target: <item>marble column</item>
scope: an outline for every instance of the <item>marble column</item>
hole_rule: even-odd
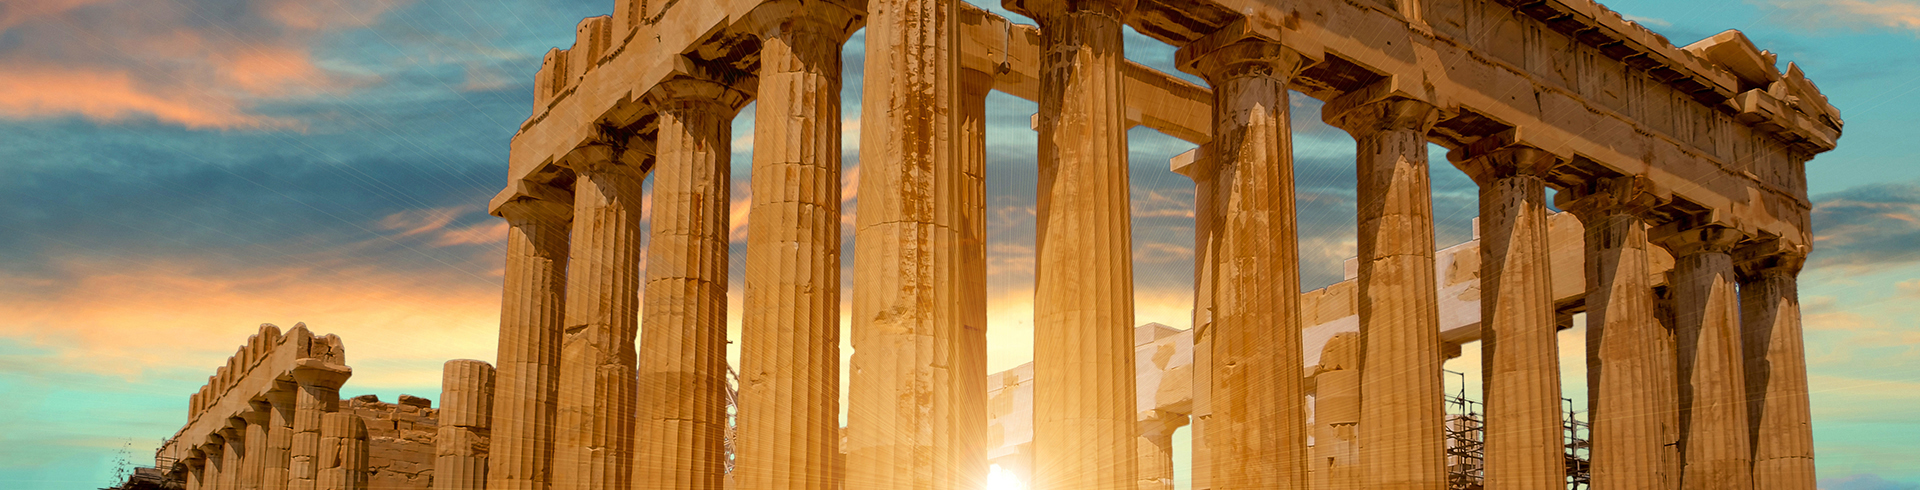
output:
[[[1212,489],[1211,477],[1214,459],[1211,454],[1208,434],[1212,412],[1212,361],[1214,325],[1214,284],[1220,248],[1220,227],[1216,225],[1216,213],[1196,213],[1194,231],[1194,305],[1191,315],[1193,336],[1192,385],[1193,395],[1190,427],[1190,487],[1199,490]],[[1171,162],[1175,171],[1195,180],[1195,209],[1215,209],[1216,192],[1220,188],[1214,181],[1216,173],[1206,154],[1209,150],[1206,144]]]
[[[1172,436],[1177,429],[1188,424],[1189,416],[1185,414],[1166,412],[1158,409],[1143,413],[1143,418],[1138,422],[1140,434],[1136,442],[1138,471],[1137,490],[1172,490],[1175,486],[1175,467],[1173,459]]]
[[[439,425],[436,433],[433,490],[487,490],[488,477],[490,425],[493,419],[493,401],[496,388],[496,373],[493,367],[481,360],[450,360],[444,364]]]
[[[1215,262],[1206,269],[1212,273],[1211,414],[1206,428],[1211,460],[1209,482],[1212,489],[1302,488],[1307,484],[1306,421],[1302,365],[1297,234],[1289,111],[1289,81],[1307,60],[1274,41],[1254,38],[1220,40],[1210,36],[1179,51],[1180,64],[1204,76],[1213,88],[1213,153],[1196,180],[1212,187],[1206,208],[1196,208],[1196,216],[1204,213],[1214,230],[1208,254]]]
[[[1361,405],[1360,390],[1361,372],[1359,364],[1361,352],[1357,333],[1337,333],[1325,344],[1315,376],[1314,417],[1313,476],[1310,488],[1325,490],[1357,490],[1361,489],[1358,434]]]
[[[731,121],[748,96],[725,85],[704,79],[680,78],[663,83],[647,96],[658,112],[657,159],[651,204],[644,319],[646,333],[641,340],[639,445],[632,484],[639,489],[721,490],[725,471],[727,307]]]
[[[1442,351],[1439,335],[1427,133],[1438,113],[1428,102],[1398,98],[1379,100],[1351,100],[1370,94],[1364,90],[1326,104],[1325,120],[1348,131],[1358,143],[1358,316],[1363,354],[1361,431],[1362,477],[1368,488],[1383,490],[1441,490],[1447,488],[1443,427]]]
[[[188,459],[185,463],[187,468],[185,476],[184,487],[185,490],[207,490],[211,487],[203,484],[203,478],[204,472],[207,462],[204,456],[201,457]]]
[[[1005,0],[1002,5],[1038,21],[1042,38],[1038,124],[1038,184],[1035,292],[1034,488],[1114,490],[1137,487],[1133,325],[1134,321],[1127,124],[1122,67],[1125,61],[1122,33],[1126,18],[1136,4],[1133,0],[1044,1]]]
[[[325,362],[319,359],[308,358],[298,360],[293,370],[293,376],[298,386],[292,428],[292,441],[289,466],[289,490],[319,490],[317,480],[320,468],[322,425],[325,414],[338,411],[340,386],[353,374],[347,366]]]
[[[578,148],[562,161],[576,174],[565,291],[564,330],[560,335],[552,461],[549,486],[557,490],[594,490],[628,487],[633,473],[635,380],[636,356],[633,345],[638,332],[641,245],[639,221],[642,210],[642,182],[646,175],[635,153],[617,145],[622,139],[614,136],[609,143]],[[530,396],[539,397],[540,385],[516,379]],[[529,456],[537,457],[538,448],[523,448]],[[535,472],[523,476],[536,482],[541,473]],[[562,295],[557,293],[541,300],[558,300]],[[519,376],[540,374],[521,372]]]
[[[1561,194],[1563,201],[1559,207],[1575,214],[1585,226],[1585,241],[1587,385],[1589,390],[1590,456],[1591,483],[1600,488],[1674,489],[1679,475],[1669,473],[1664,462],[1668,446],[1677,440],[1676,396],[1673,349],[1667,329],[1659,322],[1651,272],[1646,213],[1656,202],[1647,181],[1632,177],[1599,178]]]
[[[330,412],[323,415],[316,483],[318,490],[366,490],[369,478],[368,468],[369,456],[368,435],[363,420],[356,414],[349,412]]]
[[[243,465],[238,480],[238,490],[262,490],[263,480],[266,471],[271,419],[269,406],[261,402],[252,402],[248,411],[241,413],[240,417],[246,422],[243,438],[244,453],[242,457]]]
[[[758,19],[754,29],[762,38],[752,170],[741,343],[742,349],[734,479],[737,488],[752,490],[828,490],[835,487],[832,465],[839,443],[841,141],[841,48],[855,12],[835,2],[819,2],[777,17]]]
[[[287,381],[276,381],[273,388],[266,394],[266,402],[268,406],[268,434],[262,466],[263,472],[261,477],[263,490],[288,490],[290,482],[290,459],[294,436],[293,428],[296,411],[298,384]]]
[[[1525,146],[1483,147],[1504,142],[1491,137],[1465,150],[1466,161],[1456,162],[1479,186],[1482,378],[1486,418],[1484,441],[1485,485],[1490,488],[1547,489],[1566,485],[1559,363],[1547,227],[1544,177],[1560,160],[1551,153]]]
[[[1744,238],[1738,230],[1710,225],[1683,230],[1661,240],[1676,259],[1672,276],[1676,327],[1677,377],[1679,382],[1680,448],[1683,462],[1681,488],[1688,490],[1747,490],[1752,488],[1751,455],[1739,318],[1739,306],[1731,249]]]
[[[1758,253],[1748,252],[1739,264],[1743,350],[1745,355],[1745,377],[1751,442],[1754,486],[1756,490],[1813,490],[1816,486],[1807,369],[1796,278],[1805,261],[1805,251],[1776,244],[1773,249]]]
[[[206,443],[200,447],[205,456],[206,462],[202,476],[202,488],[209,490],[229,490],[224,482],[223,474],[226,467],[224,457],[225,453],[224,440],[217,434],[209,434]]]
[[[987,274],[985,184],[986,140],[986,101],[994,82],[991,74],[973,70],[963,70],[961,75],[959,135],[960,173],[958,220],[959,266],[954,276],[958,284],[961,330],[954,378],[958,404],[956,426],[958,481],[961,489],[985,488],[989,463],[987,394]]]
[[[853,490],[942,490],[958,488],[954,433],[957,407],[953,371],[962,329],[958,290],[952,283],[959,258],[956,234],[961,180],[959,122],[959,2],[955,0],[870,0],[868,5],[858,209],[856,215],[851,339],[853,348],[847,436],[846,488]]]
[[[552,199],[526,198],[509,201],[494,211],[509,223],[495,386],[486,486],[493,490],[546,490],[551,482],[558,389],[560,348],[565,314],[572,194],[543,186]]]
[[[221,490],[239,490],[240,475],[244,473],[244,430],[236,426],[232,421],[229,425],[218,432],[223,440],[221,461],[220,476],[218,485]]]

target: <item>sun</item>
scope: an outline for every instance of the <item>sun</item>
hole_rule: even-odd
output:
[[[1028,487],[1020,481],[1014,473],[1003,468],[999,464],[995,464],[990,467],[990,472],[986,481],[985,490],[1024,490]]]

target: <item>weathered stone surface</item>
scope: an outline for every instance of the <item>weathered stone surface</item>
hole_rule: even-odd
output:
[[[495,369],[484,362],[475,360],[451,360],[443,365],[442,406],[438,412],[440,425],[437,429],[433,486],[434,490],[487,490],[488,451],[495,385]],[[404,404],[403,408],[416,408]]]
[[[1210,459],[1208,483],[1214,489],[1297,488],[1307,484],[1306,441],[1307,432],[1301,359],[1298,245],[1294,199],[1288,83],[1308,59],[1270,40],[1234,37],[1195,43],[1179,53],[1214,87],[1214,160],[1194,171],[1197,185],[1211,186],[1207,207],[1195,210],[1208,215],[1207,255],[1215,262],[1199,269],[1209,272],[1211,290],[1198,290],[1196,295],[1212,295],[1211,394],[1206,440]]]
[[[627,160],[632,155],[610,144],[587,148],[569,157],[568,163],[576,173],[572,234],[568,264],[565,328],[561,342],[551,487],[558,490],[585,490],[626,487],[631,477],[634,425],[633,412],[636,359],[633,342],[638,334],[641,248],[639,223],[644,172]]]
[[[756,31],[763,33],[755,130],[742,333],[742,356],[733,488],[759,490],[829,490],[837,487],[832,463],[838,452],[840,382],[841,130],[841,51],[855,12],[835,2],[790,2],[767,4]]]
[[[352,373],[351,369],[343,365],[326,362],[313,357],[299,360],[293,370],[293,377],[298,386],[297,390],[290,461],[289,489],[294,490],[333,490],[320,487],[320,471],[326,468],[321,461],[327,454],[322,445],[323,417],[338,410],[339,400],[338,388]]]
[[[1658,322],[1652,277],[1655,272],[1644,214],[1656,203],[1643,181],[1631,178],[1599,179],[1566,195],[1571,198],[1560,206],[1579,216],[1587,230],[1585,243],[1587,296],[1587,357],[1592,483],[1609,487],[1676,489],[1680,476],[1667,470],[1666,452],[1678,439],[1678,387],[1675,382],[1673,344],[1667,330]]]
[[[1036,210],[1035,335],[1035,487],[1115,490],[1137,486],[1135,388],[1130,379],[1134,363],[1131,230],[1123,66],[1125,62],[1122,21],[1133,6],[1133,1],[1033,2],[1010,0],[1002,4],[1039,22],[1045,56],[1041,62],[1038,118],[1039,194]]]
[[[955,273],[961,329],[953,376],[957,403],[955,427],[958,487],[964,489],[985,487],[989,465],[987,461],[987,336],[987,231],[985,197],[986,132],[987,128],[986,99],[992,90],[993,77],[984,71],[966,69],[960,76],[959,162],[961,177],[957,207],[958,266]]]
[[[855,249],[850,404],[848,424],[846,489],[855,490],[944,490],[957,488],[955,424],[957,408],[953,369],[963,327],[954,280],[957,265],[958,191],[962,181],[958,127],[958,0],[868,0],[858,208],[854,223]]]
[[[1331,337],[1324,346],[1315,376],[1313,469],[1312,488],[1330,490],[1357,490],[1362,488],[1359,438],[1361,407],[1360,364],[1362,357],[1358,334],[1342,333]]]
[[[632,456],[634,488],[718,490],[723,486],[726,418],[726,325],[728,269],[730,122],[748,96],[714,81],[688,78],[657,88],[649,97],[659,113],[656,174],[653,188],[650,240],[647,248],[645,329],[641,347],[639,426],[635,456],[609,455],[610,474]],[[608,367],[595,375],[604,380],[631,380],[632,371]],[[586,488],[625,487],[629,483],[622,477]],[[588,302],[600,294],[569,287],[570,298],[584,296]],[[612,437],[609,430],[581,427],[598,437]],[[623,436],[614,444],[634,444]],[[608,423],[625,424],[616,417]]]
[[[1490,488],[1553,488],[1566,484],[1559,362],[1548,237],[1544,176],[1561,161],[1555,155],[1535,148],[1510,146],[1487,149],[1475,146],[1460,165],[1480,185],[1480,285],[1482,301],[1482,371],[1485,414],[1485,484]],[[1487,143],[1501,144],[1496,137]]]
[[[1742,332],[1750,431],[1753,447],[1753,479],[1756,490],[1809,490],[1816,489],[1806,359],[1796,278],[1806,259],[1805,251],[1794,247],[1782,250],[1777,242],[1751,246],[1737,254],[1746,260],[1739,261]]]
[[[1326,105],[1325,120],[1352,133],[1358,144],[1358,218],[1359,330],[1364,351],[1360,432],[1363,485],[1382,490],[1438,490],[1446,488],[1443,429],[1444,416],[1438,312],[1434,276],[1434,248],[1430,181],[1425,133],[1434,125],[1437,111],[1429,102],[1391,98],[1382,100],[1338,101]],[[1368,96],[1364,90],[1351,96]]]
[[[1680,231],[1661,240],[1677,259],[1672,278],[1680,420],[1679,444],[1682,460],[1681,488],[1687,490],[1746,490],[1753,487],[1746,390],[1735,274],[1730,251],[1743,237],[1737,230],[1709,226]]]
[[[561,340],[564,327],[572,195],[566,191],[542,187],[540,193],[552,195],[554,201],[532,198],[515,200],[495,210],[509,222],[507,252],[496,365],[497,371],[492,429],[497,437],[489,463],[487,487],[494,490],[546,490],[551,482]]]

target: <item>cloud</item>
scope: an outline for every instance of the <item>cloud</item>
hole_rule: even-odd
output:
[[[21,120],[73,116],[104,123],[120,123],[141,117],[194,129],[299,129],[300,122],[258,110],[262,104],[319,95],[338,96],[379,79],[366,71],[316,57],[315,42],[326,34],[370,26],[388,11],[405,4],[406,0],[344,0],[337,2],[313,2],[301,0],[251,0],[238,3],[209,0],[154,2],[134,0],[59,0],[48,2],[8,2],[0,5],[0,34],[15,41],[0,46],[0,117]]]
[[[1777,8],[1775,18],[1792,19],[1785,22],[1812,28],[1833,27],[1862,28],[1869,27],[1913,31],[1920,35],[1920,1],[1912,0],[1752,0],[1756,3]]]
[[[1867,185],[1844,190],[1816,198],[1812,219],[1815,227],[1814,247],[1810,266],[1837,266],[1854,268],[1890,266],[1920,261],[1920,251],[1914,248],[1914,243],[1920,243],[1920,182]]]

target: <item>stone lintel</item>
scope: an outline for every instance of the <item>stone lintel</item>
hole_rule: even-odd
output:
[[[1001,0],[1002,6],[1012,12],[1035,19],[1039,19],[1068,12],[1110,9],[1123,15],[1130,12],[1136,7],[1138,0]],[[1126,19],[1117,19],[1124,23]]]

